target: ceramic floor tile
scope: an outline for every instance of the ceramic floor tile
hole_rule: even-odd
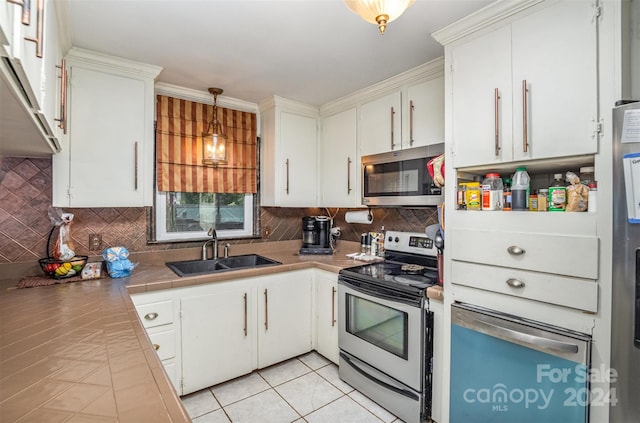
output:
[[[212,389],[213,394],[221,405],[225,406],[266,390],[270,388],[269,384],[257,373],[255,372],[250,374],[215,386]]]
[[[344,382],[339,378],[338,369],[337,365],[333,364],[323,367],[316,372],[347,395],[355,389]]]
[[[358,391],[354,390],[349,395],[352,399],[375,415],[384,422],[389,423],[393,422],[397,419],[396,416],[391,413],[367,397]]]
[[[205,389],[182,397],[182,402],[189,415],[192,419],[206,414],[216,410],[220,409],[220,405],[209,389]]]
[[[333,423],[338,422],[361,423],[367,423],[382,422],[378,418],[347,396],[344,396],[339,399],[322,408],[310,414],[305,416],[305,420],[310,423]]]
[[[312,371],[298,359],[292,359],[259,371],[260,375],[272,386],[276,386]]]
[[[301,417],[272,389],[271,389],[225,407],[225,410],[233,423],[262,423],[266,422],[273,423],[289,423]]]
[[[192,420],[195,423],[230,423],[230,421],[225,413],[222,409],[217,410],[199,417]]]
[[[301,415],[303,416],[313,411],[318,409],[343,395],[343,393],[321,377],[315,373],[310,373],[285,383],[275,388],[278,393]]]
[[[310,352],[310,353],[303,355],[297,358],[309,367],[314,370],[316,370],[329,364],[331,362],[325,358],[321,355],[315,351]]]

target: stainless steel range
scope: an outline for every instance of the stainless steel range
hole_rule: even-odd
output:
[[[431,411],[433,315],[429,310],[429,302],[426,296],[426,289],[437,283],[437,252],[432,240],[422,233],[388,231],[385,240],[385,261],[342,269],[339,274],[339,343],[340,351],[339,372],[340,378],[403,420],[408,423],[421,422],[430,417]]]

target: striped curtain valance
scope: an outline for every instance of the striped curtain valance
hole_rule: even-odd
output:
[[[181,192],[247,193],[257,193],[257,141],[256,114],[252,113],[217,107],[217,117],[227,138],[227,164],[216,167],[202,166],[202,133],[207,130],[213,111],[214,106],[165,96],[157,95],[157,117],[156,142],[158,185],[158,191]]]

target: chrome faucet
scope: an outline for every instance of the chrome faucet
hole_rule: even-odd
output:
[[[227,242],[224,246],[224,258],[228,258],[229,256],[229,252],[230,244],[228,243]]]
[[[204,243],[202,247],[202,260],[208,260],[207,253],[207,246],[211,243],[213,243],[212,249],[213,255],[212,259],[218,259],[218,247],[217,242],[218,242],[216,230],[213,227],[209,229],[208,234],[211,238]]]

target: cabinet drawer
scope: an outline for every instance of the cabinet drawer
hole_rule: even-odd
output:
[[[173,321],[173,300],[163,301],[141,305],[137,305],[136,309],[142,323],[145,328],[149,328],[172,323]]]
[[[174,330],[169,330],[167,331],[154,333],[149,335],[150,340],[160,359],[164,360],[175,357],[176,336]]]
[[[545,302],[592,312],[597,312],[598,289],[596,281],[591,279],[584,279],[516,269],[475,264],[465,262],[453,261],[451,268],[451,279],[452,283],[523,298]]]
[[[578,236],[535,233],[503,232],[498,231],[459,229],[452,228],[447,231],[449,244],[447,248],[451,250],[451,258],[455,260],[527,270],[541,271],[547,273],[591,279],[598,279],[598,238],[587,236]]]

